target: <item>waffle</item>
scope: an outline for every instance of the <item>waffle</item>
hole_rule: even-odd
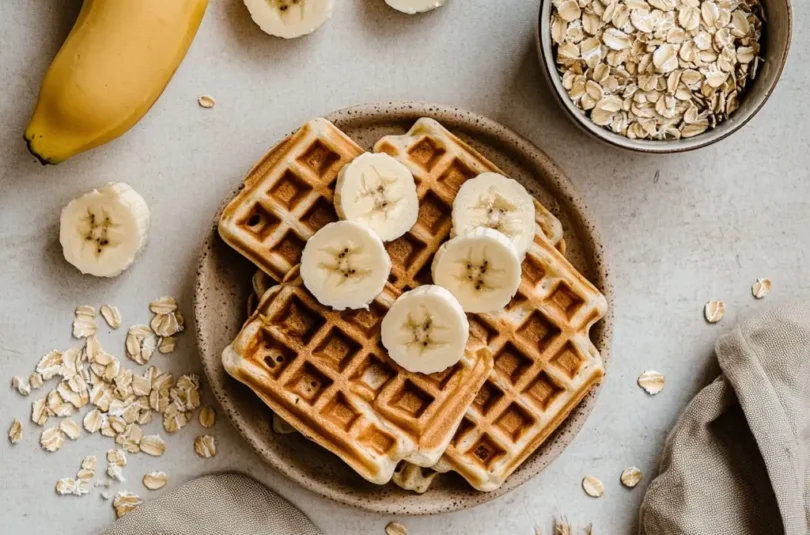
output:
[[[496,489],[558,427],[605,372],[601,358],[589,337],[590,327],[606,314],[607,300],[565,258],[561,227],[556,218],[540,206],[537,211],[537,230],[535,240],[522,265],[522,281],[516,296],[505,309],[496,313],[469,315],[472,336],[491,349],[495,362],[495,368],[468,411],[445,454],[435,468],[439,472],[457,471],[478,490],[489,491]],[[500,171],[432,119],[420,119],[405,136],[388,136],[377,143],[375,150],[389,153],[411,169],[422,189],[425,184],[440,184],[439,190],[451,200],[463,180],[486,170]],[[429,471],[404,468],[395,483],[415,491],[417,480],[421,491],[430,483]]]
[[[381,343],[379,323],[400,292],[389,285],[371,305],[370,309],[338,312],[322,305],[305,289],[295,268],[285,282],[269,289],[232,344],[225,349],[222,358],[227,373],[251,388],[273,411],[308,438],[336,454],[365,478],[373,483],[384,484],[390,480],[398,463],[403,460],[422,466],[433,466],[445,450],[462,417],[493,368],[492,354],[476,340],[471,340],[463,358],[454,366],[438,374],[425,375],[408,372],[389,358]]]
[[[338,173],[346,163],[363,153],[362,149],[331,123],[323,119],[316,119],[306,124],[295,134],[271,150],[249,173],[240,192],[225,208],[219,222],[219,232],[224,241],[255,264],[278,282],[299,262],[306,240],[327,223],[337,220],[333,205],[333,192]]]
[[[405,164],[415,177],[420,203],[420,222],[424,224],[421,232],[413,232],[412,237],[419,237],[422,233],[442,241],[450,236],[452,204],[463,182],[485,172],[505,173],[464,142],[450,132],[434,119],[424,118],[418,120],[406,134],[399,136],[387,136],[378,141],[373,151],[387,153]],[[564,252],[563,230],[560,221],[535,199],[534,203],[539,233]],[[406,244],[410,239],[406,236],[403,243],[391,247],[409,252]]]
[[[470,315],[471,337],[466,357],[450,371],[428,376],[408,372],[391,361],[379,342],[379,322],[400,292],[431,282],[430,267],[435,250],[450,236],[452,203],[462,182],[486,171],[500,172],[495,166],[432,119],[422,119],[404,136],[386,136],[374,148],[392,155],[410,168],[416,178],[420,209],[416,225],[402,237],[385,245],[393,262],[389,283],[368,311],[336,312],[322,306],[296,281],[269,289],[233,344],[222,355],[229,373],[252,388],[267,405],[310,439],[339,455],[365,478],[378,484],[389,481],[399,460],[442,471],[456,470],[480,490],[494,490],[562,421],[603,374],[601,359],[588,338],[588,328],[605,313],[605,299],[563,258],[562,224],[535,200],[537,225],[535,243],[524,261],[521,288],[509,307],[498,314]],[[295,266],[306,239],[336,216],[331,204],[335,178],[342,165],[362,151],[325,119],[313,121],[269,153],[249,174],[244,190],[227,206],[218,227],[223,238],[276,281],[296,279]],[[430,483],[431,475],[411,470],[403,462],[398,479],[422,490]]]

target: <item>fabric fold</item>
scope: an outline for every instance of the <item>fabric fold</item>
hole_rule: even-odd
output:
[[[297,508],[262,484],[245,475],[234,473],[224,473],[198,478],[145,503],[119,520],[105,531],[103,535],[321,535],[321,531]]]
[[[723,374],[698,394],[681,415],[665,446],[659,475],[650,485],[640,511],[640,535],[706,534],[729,535],[808,535],[810,526],[810,303],[800,303],[783,307],[746,321],[718,340],[715,351]]]

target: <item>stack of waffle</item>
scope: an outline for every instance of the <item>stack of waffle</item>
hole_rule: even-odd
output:
[[[259,267],[276,285],[255,284],[263,295],[236,339],[223,352],[223,362],[228,373],[251,388],[270,408],[296,430],[340,457],[366,479],[380,485],[389,482],[423,493],[437,472],[456,471],[479,491],[495,490],[562,422],[603,374],[603,363],[589,336],[590,327],[606,314],[606,300],[565,258],[561,223],[536,200],[536,238],[523,263],[522,280],[517,294],[506,308],[493,314],[469,314],[470,336],[463,360],[444,372],[428,375],[409,372],[390,359],[380,341],[380,322],[399,294],[431,281],[430,268],[434,252],[450,237],[452,203],[462,183],[486,171],[501,172],[491,163],[432,119],[420,119],[406,135],[384,137],[373,148],[400,160],[414,174],[420,206],[417,224],[403,236],[386,244],[393,266],[385,289],[366,310],[337,312],[318,303],[302,285],[297,266],[306,240],[326,224],[338,219],[331,202],[339,170],[364,151],[330,122],[317,118],[272,150],[251,171],[242,190],[225,209],[218,228],[223,240]]]

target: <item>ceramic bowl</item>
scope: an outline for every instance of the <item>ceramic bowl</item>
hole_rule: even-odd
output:
[[[536,36],[538,54],[542,68],[553,94],[567,116],[577,125],[600,140],[617,147],[647,153],[673,153],[693,150],[713,144],[733,134],[754,117],[764,105],[774,90],[780,78],[788,55],[792,32],[792,9],[790,0],[761,0],[766,19],[761,43],[762,47],[760,56],[766,60],[761,63],[757,77],[748,86],[740,99],[740,106],[727,120],[716,127],[692,138],[676,140],[632,140],[593,123],[569,98],[555,65],[551,28],[552,0],[541,0]]]

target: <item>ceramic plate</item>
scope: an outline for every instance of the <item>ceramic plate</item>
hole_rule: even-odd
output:
[[[514,472],[501,488],[488,494],[476,491],[456,474],[440,475],[428,492],[421,495],[402,490],[391,483],[383,487],[366,482],[337,457],[297,434],[281,435],[272,432],[272,414],[249,389],[226,374],[220,359],[221,352],[235,336],[246,318],[246,302],[251,289],[251,277],[256,268],[219,239],[215,223],[203,246],[198,266],[194,309],[199,347],[203,366],[215,395],[233,424],[266,462],[310,490],[339,502],[371,511],[392,514],[430,514],[465,509],[488,501],[512,490],[539,473],[563,451],[583,425],[596,402],[599,387],[592,390],[556,432]],[[382,104],[367,104],[335,112],[326,117],[368,151],[384,135],[405,133],[417,119],[425,116],[433,118],[478,150],[509,175],[524,184],[534,196],[560,219],[564,228],[568,259],[605,294],[612,306],[610,279],[600,240],[588,210],[569,181],[547,155],[525,139],[505,127],[473,113],[441,105],[390,102]],[[607,366],[612,325],[611,312],[592,329],[591,335]]]

